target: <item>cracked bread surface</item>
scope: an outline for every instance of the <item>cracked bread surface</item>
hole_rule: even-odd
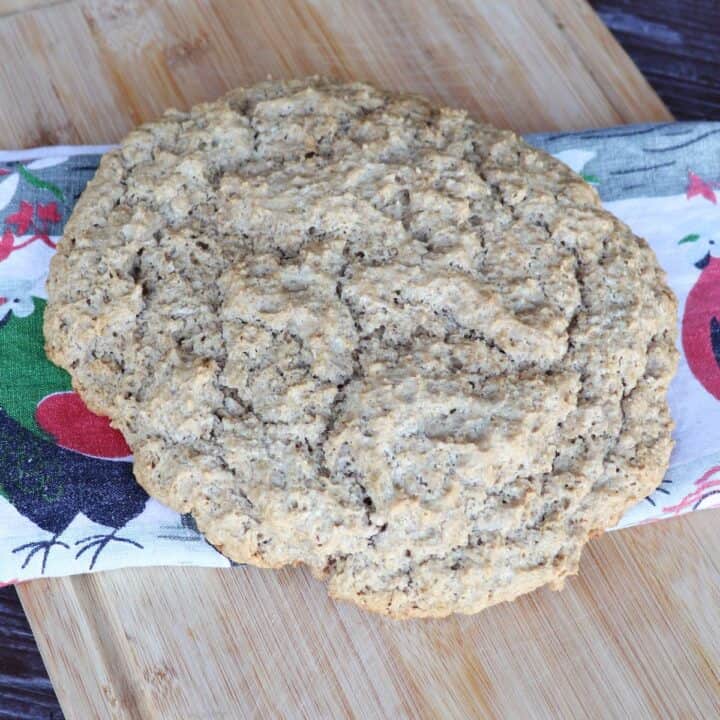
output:
[[[625,508],[657,487],[669,461],[672,428],[665,395],[675,364],[675,302],[650,247],[601,207],[596,192],[567,167],[508,132],[475,122],[462,111],[436,107],[420,97],[387,93],[366,85],[313,78],[285,83],[267,82],[142,126],[105,157],[72,214],[51,266],[45,328],[48,356],[69,371],[85,402],[123,432],[134,452],[136,478],[149,493],[180,512],[191,512],[209,541],[234,560],[270,568],[304,562],[334,596],[398,618],[471,613],[573,574],[589,537],[616,523]]]

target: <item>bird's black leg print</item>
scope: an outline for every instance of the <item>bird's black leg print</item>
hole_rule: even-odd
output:
[[[77,553],[75,557],[77,560],[86,552],[94,547],[96,548],[90,563],[89,570],[93,569],[99,555],[106,546],[112,541],[120,542],[130,544],[142,550],[144,546],[133,540],[117,536],[118,529],[114,529],[111,533],[91,535],[76,541],[75,546],[85,544]]]
[[[43,552],[43,557],[41,570],[41,574],[45,573],[48,556],[51,548],[57,545],[69,549],[67,544],[57,539],[59,535],[55,534],[49,540],[30,542],[13,549],[12,552],[17,553],[27,550],[29,551],[22,565],[22,569],[25,569],[35,554],[42,550]]]

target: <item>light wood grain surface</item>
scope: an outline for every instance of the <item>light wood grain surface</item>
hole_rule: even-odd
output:
[[[18,588],[68,720],[96,718],[142,719],[329,718],[714,718],[720,716],[720,566],[708,550],[719,543],[720,513],[709,512],[609,535],[593,542],[583,558],[581,573],[561,594],[543,590],[470,618],[398,624],[328,600],[322,587],[301,571],[143,569],[29,583]],[[0,145],[7,147],[68,142],[116,142],[135,123],[154,117],[168,105],[183,107],[269,75],[286,78],[315,72],[371,80],[390,88],[419,91],[448,104],[468,107],[475,116],[522,131],[578,128],[669,118],[668,112],[584,2],[565,0],[378,2],[290,2],[283,0],[232,2],[69,1],[24,11],[15,0],[0,22],[0,39],[6,52],[0,71]]]

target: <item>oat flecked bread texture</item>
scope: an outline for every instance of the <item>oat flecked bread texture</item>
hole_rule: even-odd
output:
[[[672,448],[666,390],[675,365],[675,302],[650,248],[601,207],[596,192],[564,165],[510,133],[477,123],[460,110],[438,109],[421,98],[313,78],[289,83],[264,83],[141,127],[105,157],[73,213],[52,264],[45,327],[48,355],[72,374],[74,385],[93,410],[110,417],[133,447],[137,480],[153,495],[180,512],[191,512],[210,541],[235,560],[269,568],[305,562],[335,596],[398,617],[472,613],[546,584],[561,588],[565,576],[576,571],[583,545],[659,484]]]

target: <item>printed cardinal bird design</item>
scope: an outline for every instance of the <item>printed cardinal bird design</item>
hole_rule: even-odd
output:
[[[130,451],[121,434],[110,426],[108,420],[91,413],[77,393],[72,390],[69,375],[46,359],[43,349],[42,318],[46,301],[30,294],[25,287],[25,293],[2,291],[21,302],[12,305],[0,330],[3,351],[0,355],[0,377],[11,379],[0,386],[0,492],[11,500],[16,510],[52,536],[13,547],[13,553],[23,553],[23,570],[37,553],[41,554],[41,573],[45,571],[51,550],[57,547],[69,550],[69,545],[60,538],[79,513],[111,530],[83,538],[75,544],[75,559],[88,555],[92,569],[103,549],[113,541],[143,549],[135,540],[118,535],[118,531],[145,508],[148,497],[135,482],[129,462]],[[28,457],[34,458],[32,468],[27,467]]]
[[[34,558],[40,556],[40,573],[45,573],[50,555],[68,551],[92,570],[103,550],[111,543],[143,549],[141,544],[118,533],[125,525],[144,510],[149,497],[134,481],[130,464],[131,452],[121,434],[110,426],[108,419],[93,414],[72,388],[69,375],[46,359],[42,323],[45,306],[44,281],[57,238],[50,233],[59,229],[63,217],[58,201],[64,195],[54,184],[18,165],[14,172],[6,171],[0,182],[0,207],[9,209],[0,226],[0,416],[0,497],[10,502],[15,511],[35,525],[39,533],[9,548],[23,572]],[[65,532],[80,514],[100,527],[91,535],[70,541]],[[37,160],[29,165],[35,172],[58,164]],[[38,192],[14,199],[17,189],[29,186]]]
[[[687,296],[682,323],[682,345],[691,372],[707,391],[720,400],[720,259],[708,253],[695,264],[702,272]]]

